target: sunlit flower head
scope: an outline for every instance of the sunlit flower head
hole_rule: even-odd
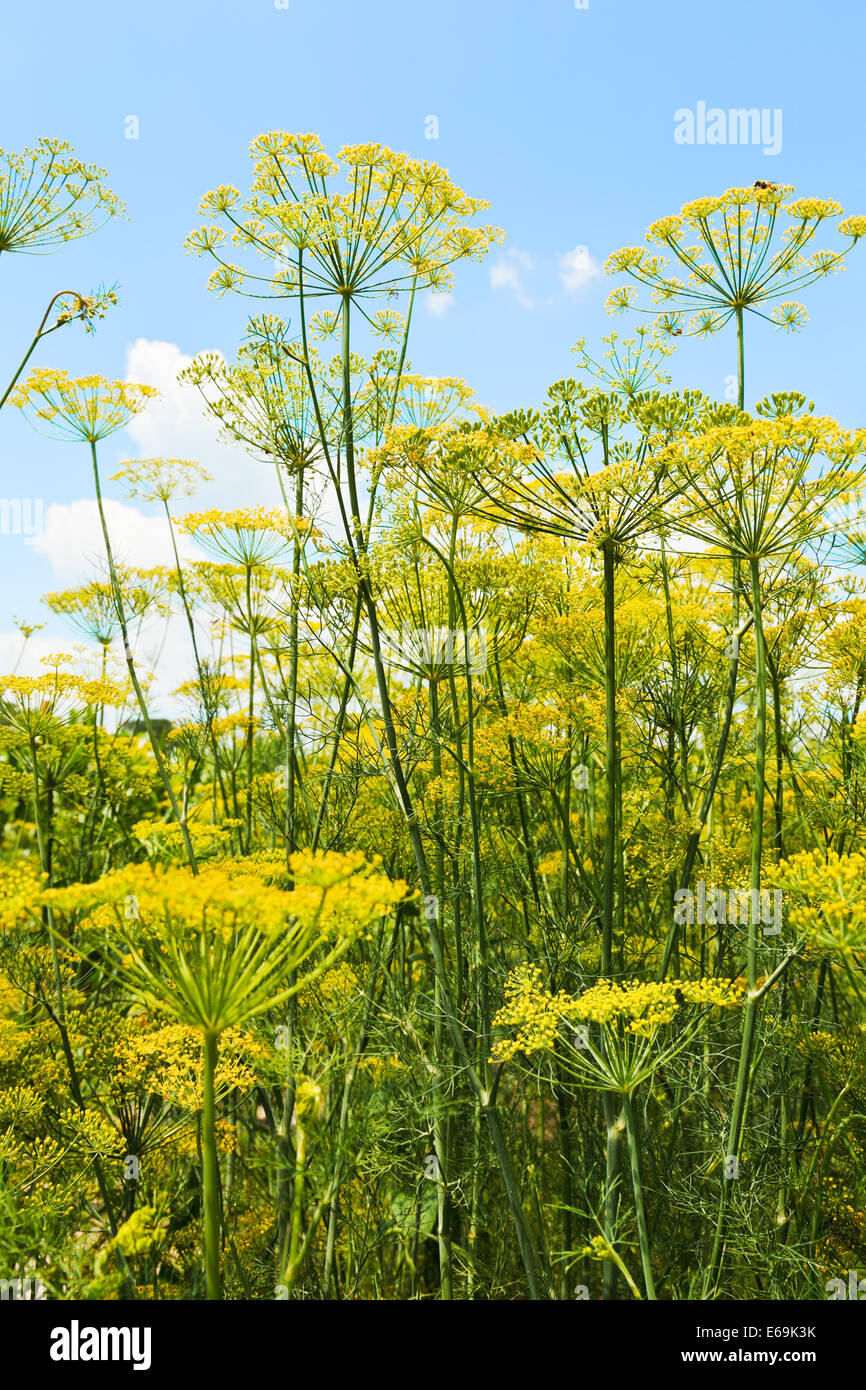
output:
[[[663,248],[678,266],[672,272],[669,259],[644,247],[626,247],[611,255],[606,264],[607,274],[623,274],[650,292],[650,304],[640,306],[634,286],[618,286],[607,302],[612,313],[633,309],[653,315],[661,332],[674,336],[703,336],[720,330],[736,314],[750,312],[790,331],[802,326],[806,310],[791,300],[773,314],[770,306],[809,284],[843,268],[846,256],[866,228],[864,218],[850,217],[836,228],[849,242],[838,250],[811,250],[817,231],[825,222],[840,217],[843,210],[834,200],[809,198],[785,201],[795,190],[787,185],[764,187],[731,188],[722,195],[697,199],[684,205],[679,215],[661,218],[650,226],[645,237],[649,246]]]
[[[257,507],[226,511],[215,509],[186,515],[179,519],[178,526],[181,531],[192,536],[213,554],[227,558],[240,565],[260,566],[284,552],[295,531],[284,512]]]
[[[133,417],[145,409],[148,401],[158,396],[158,390],[151,386],[121,381],[110,381],[96,375],[72,378],[63,370],[39,368],[13,391],[9,401],[33,417],[34,423],[47,425],[49,433],[62,440],[78,440],[93,444],[126,426]]]
[[[39,252],[88,234],[109,219],[122,213],[123,205],[105,183],[106,171],[77,160],[70,145],[62,141],[43,138],[32,148],[16,153],[0,149],[0,252]]]
[[[197,463],[191,460],[171,458],[151,458],[124,463],[112,477],[112,481],[124,480],[127,484],[127,495],[147,501],[167,501],[176,494],[190,496],[195,493],[200,483],[210,481],[210,475]]]
[[[204,216],[217,216],[224,225],[205,225],[187,238],[188,250],[209,255],[218,263],[210,282],[214,290],[281,297],[298,295],[303,280],[305,297],[350,296],[355,299],[423,288],[446,290],[451,282],[450,268],[456,261],[481,258],[502,235],[496,228],[466,225],[487,204],[464,194],[438,165],[418,161],[375,144],[343,147],[335,160],[329,157],[317,136],[274,132],[259,137],[250,148],[255,167],[252,191],[245,201],[238,190],[225,185],[207,194],[199,207]],[[225,258],[226,242],[256,254],[266,267],[256,272]],[[334,189],[341,173],[349,187],[345,193]]]

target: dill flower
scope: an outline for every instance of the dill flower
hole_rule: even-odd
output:
[[[721,550],[747,563],[771,557],[788,560],[802,544],[818,545],[824,536],[834,541],[852,504],[859,501],[866,473],[861,460],[866,451],[866,430],[846,431],[829,418],[789,414],[775,418],[755,419],[740,416],[737,423],[718,424],[673,442],[664,452],[685,500],[677,507],[677,527],[704,544]]]
[[[259,136],[250,147],[255,171],[251,193],[245,201],[234,187],[221,186],[205,195],[199,208],[203,216],[217,216],[225,226],[209,224],[190,234],[186,244],[191,253],[208,255],[218,263],[209,281],[215,291],[278,297],[298,295],[302,283],[305,297],[348,296],[356,299],[424,288],[442,292],[451,288],[450,266],[461,259],[479,260],[503,234],[496,228],[466,226],[466,222],[489,204],[465,195],[441,168],[373,144],[343,147],[335,160],[329,157],[317,136],[276,131]],[[227,236],[232,245],[252,252],[270,267],[261,274],[224,258]],[[342,173],[349,187],[345,193],[332,191],[331,181]]]
[[[44,595],[42,600],[51,611],[64,618],[80,631],[103,646],[107,646],[121,629],[113,587],[109,582],[95,580],[74,589],[57,591]],[[164,606],[160,604],[151,588],[142,582],[140,572],[120,568],[119,576],[123,589],[126,612],[131,620],[139,619],[154,606],[165,613]]]
[[[16,152],[0,150],[0,252],[39,252],[88,234],[110,219],[123,213],[123,204],[105,184],[106,171],[80,161],[69,144],[61,140],[40,138],[35,147]]]
[[[833,851],[823,851],[803,852],[783,861],[773,873],[773,881],[793,896],[790,905],[790,920],[793,927],[814,945],[835,951],[853,965],[853,957],[866,950],[866,908],[863,903],[863,884],[866,873],[866,856],[862,853],[843,854]]]
[[[802,198],[786,202],[794,188],[782,185],[769,189],[731,188],[718,197],[696,199],[684,205],[679,215],[660,218],[649,227],[645,238],[650,247],[661,247],[670,252],[685,274],[681,277],[668,271],[668,260],[643,248],[626,247],[612,254],[605,265],[608,274],[623,273],[650,291],[653,305],[640,311],[655,315],[658,324],[669,333],[703,336],[720,331],[735,314],[747,311],[787,329],[799,327],[805,314],[799,305],[784,306],[798,312],[771,316],[766,309],[785,295],[839,270],[861,234],[864,218],[848,218],[837,230],[851,241],[839,251],[815,251],[811,248],[819,228],[827,221],[840,217],[843,209],[832,199]],[[608,307],[614,311],[638,307],[632,294],[622,287],[612,294]],[[682,316],[691,311],[694,317],[685,325]]]
[[[77,710],[107,706],[123,707],[129,694],[122,686],[104,679],[93,680],[56,670],[52,673],[37,677],[9,675],[0,678],[0,699],[3,703],[5,718],[12,726],[32,736],[37,736],[49,729],[58,720],[67,720]]]
[[[250,320],[248,341],[240,348],[236,363],[228,364],[216,353],[202,353],[178,376],[181,384],[196,386],[208,413],[220,425],[223,436],[281,464],[292,473],[316,462],[321,452],[319,422],[329,440],[339,434],[328,376],[314,348],[308,348],[304,361],[299,360],[297,345],[290,340],[288,326],[274,315],[262,315]],[[318,387],[320,399],[318,420],[309,387],[310,375]]]
[[[178,529],[192,536],[213,553],[226,557],[245,567],[260,566],[284,552],[291,535],[291,528],[285,514],[278,509],[268,510],[262,507],[223,511],[216,509],[188,514],[178,519]]]
[[[669,385],[672,379],[662,368],[663,361],[674,349],[664,339],[664,335],[652,335],[644,325],[639,325],[633,338],[619,340],[615,332],[601,339],[608,346],[604,355],[605,363],[600,363],[588,354],[583,337],[571,349],[577,356],[580,367],[609,389],[630,397],[655,385]]]
[[[80,931],[96,909],[108,906],[114,913],[110,929],[102,912],[94,917],[89,934],[97,933],[114,959],[119,974],[143,1003],[158,1007],[205,1034],[216,1035],[284,1001],[332,965],[375,919],[390,914],[408,890],[403,882],[389,882],[361,855],[303,853],[291,857],[295,883],[290,893],[264,879],[268,871],[247,860],[210,863],[196,875],[184,868],[134,864],[91,883],[47,890],[41,900],[56,912],[84,916]],[[290,983],[290,976],[306,965],[306,970]]]
[[[148,402],[159,394],[155,387],[116,380],[110,381],[96,375],[71,379],[65,371],[40,367],[11,392],[10,403],[27,412],[32,412],[34,420],[49,425],[49,433],[60,439],[71,439],[93,444],[126,426],[131,418],[142,411]]]
[[[617,287],[608,300],[608,310],[614,314],[632,310],[654,316],[657,330],[662,335],[707,337],[718,332],[735,318],[738,344],[738,407],[744,408],[744,320],[747,312],[787,332],[799,329],[808,318],[804,306],[786,297],[841,269],[866,226],[863,217],[847,218],[837,230],[850,241],[838,251],[811,249],[819,228],[843,213],[838,203],[828,199],[804,198],[786,202],[794,190],[791,186],[780,186],[733,188],[718,196],[698,199],[684,205],[679,215],[661,218],[650,226],[645,237],[649,247],[625,247],[610,256],[605,267],[608,274],[625,274],[634,284]],[[649,292],[649,305],[640,305],[637,285]],[[672,273],[669,258],[648,248],[662,247],[678,265]]]
[[[617,983],[603,979],[576,997],[564,993],[552,994],[544,987],[542,972],[538,966],[521,966],[511,974],[505,986],[506,1003],[493,1020],[494,1027],[510,1029],[511,1035],[494,1043],[493,1060],[504,1063],[524,1054],[555,1055],[562,1071],[578,1085],[627,1095],[688,1046],[705,1024],[711,1010],[740,1007],[743,995],[741,984],[715,979]],[[588,1025],[600,1028],[603,1041],[593,1042]],[[676,1033],[669,1029],[676,1019],[682,1023]]]
[[[117,472],[111,475],[111,481],[124,480],[128,486],[127,495],[147,501],[159,501],[166,503],[177,493],[189,496],[195,492],[199,483],[210,481],[212,477],[199,464],[191,460],[171,458],[150,458],[125,462]]]

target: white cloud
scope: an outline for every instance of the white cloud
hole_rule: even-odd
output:
[[[558,275],[568,293],[576,293],[600,273],[600,265],[592,258],[586,245],[579,245],[560,257]]]
[[[431,291],[424,296],[423,303],[425,310],[431,315],[438,318],[444,317],[450,310],[456,301],[452,292],[435,294]]]
[[[109,491],[119,492],[122,484],[107,484],[121,457],[184,457],[197,461],[214,477],[191,499],[175,498],[174,515],[190,509],[283,505],[273,467],[250,456],[242,447],[219,441],[215,425],[204,413],[198,391],[177,385],[177,375],[192,361],[177,344],[139,338],[127,348],[126,379],[156,386],[162,396],[131,421],[125,432],[102,447],[102,474]],[[46,506],[42,523],[27,543],[48,562],[40,591],[72,587],[106,574],[104,541],[96,500],[90,496]],[[141,677],[154,673],[149,699],[154,714],[176,712],[177,704],[170,692],[192,674],[193,656],[185,619],[175,611],[170,619],[148,617],[131,639]],[[143,510],[133,501],[104,495],[104,508],[113,552],[118,563],[143,568],[175,565],[166,519],[155,509]],[[28,641],[18,670],[23,674],[42,674],[39,657],[62,651],[82,653],[84,669],[99,670],[99,649],[54,615],[43,612],[50,634],[39,632]],[[308,505],[320,527],[342,533],[332,486],[312,478]],[[0,632],[0,670],[12,671],[21,656],[23,638],[15,630]],[[203,558],[203,552],[181,533],[176,534],[182,563]],[[119,642],[112,643],[112,666],[122,678],[125,669]],[[200,651],[210,650],[204,614],[199,625]],[[451,296],[437,296],[443,311],[450,306]]]
[[[535,302],[529,295],[524,284],[524,274],[533,270],[535,262],[530,254],[517,248],[510,248],[499,256],[490,267],[489,278],[491,287],[495,290],[511,290],[522,307],[529,309],[533,307]]]
[[[251,456],[240,446],[219,440],[216,423],[205,414],[200,394],[194,387],[178,385],[177,376],[192,360],[174,343],[139,338],[127,347],[126,379],[157,387],[162,395],[127,425],[125,433],[135,444],[137,457],[163,457],[186,458],[198,462],[212,476],[212,482],[204,485],[189,505],[196,508],[279,505],[279,490],[273,467]]]
[[[106,572],[105,547],[97,505],[95,499],[83,498],[70,503],[53,503],[46,510],[42,532],[33,542],[33,549],[49,559],[59,586],[72,586]],[[134,506],[106,497],[103,504],[113,553],[118,564],[149,568],[160,565],[173,566],[174,560],[167,523],[158,515],[147,515]],[[203,558],[184,536],[178,535],[178,546],[182,559]]]
[[[40,658],[63,651],[67,651],[75,644],[73,640],[65,643],[56,637],[46,637],[38,633],[33,634],[25,643],[24,638],[19,630],[0,632],[0,669],[4,674],[15,671],[19,675],[29,677],[44,675],[47,669],[40,662]]]
[[[531,290],[531,280],[541,274],[549,284],[553,268],[549,257],[537,258],[528,252],[517,248],[510,248],[496,259],[490,267],[489,276],[491,288],[512,293],[522,308],[529,309],[555,302],[555,296],[541,298]],[[571,250],[559,256],[556,262],[556,274],[567,295],[577,293],[599,274],[601,269],[585,245],[578,245]]]

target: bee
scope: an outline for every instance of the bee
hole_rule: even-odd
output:
[[[777,187],[775,184],[767,181],[757,180],[753,185],[755,189],[762,190],[773,190]]]
[[[395,298],[399,297],[399,292],[396,288],[392,288],[387,291],[388,298]]]

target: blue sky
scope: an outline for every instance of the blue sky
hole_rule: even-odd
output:
[[[206,290],[206,266],[182,250],[202,193],[220,181],[248,187],[248,142],[264,130],[315,131],[332,152],[345,142],[376,141],[443,165],[467,192],[490,200],[488,219],[508,231],[508,241],[483,264],[461,269],[447,313],[419,313],[410,355],[416,372],[463,377],[495,408],[537,404],[548,383],[572,372],[571,344],[581,335],[594,350],[611,327],[626,333],[628,320],[611,321],[603,307],[612,282],[600,274],[577,286],[562,278],[563,256],[582,245],[596,265],[621,245],[638,244],[648,223],[698,196],[762,178],[796,185],[799,193],[835,197],[848,212],[866,212],[862,101],[866,26],[862,9],[848,0],[755,2],[592,0],[581,10],[570,0],[289,0],[286,9],[269,0],[152,0],[146,5],[43,3],[7,9],[1,26],[5,78],[0,91],[0,145],[16,150],[47,134],[68,139],[82,158],[104,165],[129,217],[50,257],[0,257],[0,372],[9,375],[53,291],[118,281],[121,304],[90,338],[73,327],[48,339],[36,360],[41,364],[168,384],[181,359],[210,348],[233,355],[247,315],[243,301],[216,298]],[[43,440],[9,407],[0,416],[0,495],[42,497],[55,522],[39,546],[0,536],[0,659],[13,651],[11,614],[37,618],[39,594],[86,576],[92,553],[87,459],[82,448]],[[747,345],[747,403],[774,389],[799,388],[845,425],[859,424],[866,247],[860,247],[843,275],[804,292],[811,323],[791,338],[753,321]],[[119,459],[158,452],[200,457],[218,476],[215,501],[238,505],[267,498],[270,480],[211,441],[194,404],[169,391],[167,402],[133,437],[116,436],[105,445],[106,473]],[[676,144],[674,113],[701,101],[709,107],[781,110],[782,152],[767,156],[759,146]],[[728,334],[706,343],[685,343],[670,361],[674,381],[721,397],[736,360]],[[156,526],[118,502],[115,519],[135,560]],[[54,624],[44,634],[50,650],[70,645]],[[130,115],[138,118],[139,139],[124,138]],[[438,140],[425,139],[431,115],[438,119]]]

